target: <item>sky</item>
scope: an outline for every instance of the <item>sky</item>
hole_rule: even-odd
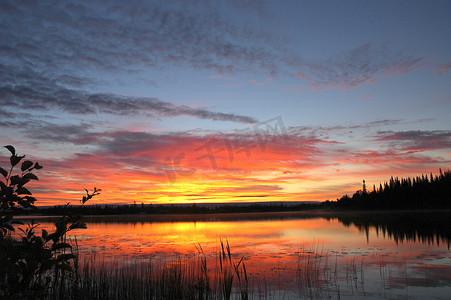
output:
[[[451,1],[211,1],[0,1],[0,145],[12,145],[28,159],[39,162],[44,168],[36,172],[40,180],[29,185],[39,205],[77,204],[86,189],[101,188],[102,192],[90,204],[125,203],[187,203],[332,200],[360,189],[364,179],[369,188],[394,176],[402,177],[433,173],[451,168]],[[3,147],[0,153],[1,167],[7,168],[9,151]]]

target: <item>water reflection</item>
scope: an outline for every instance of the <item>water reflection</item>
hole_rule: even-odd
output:
[[[88,258],[94,251],[97,260],[108,263],[127,262],[141,259],[165,262],[178,258],[189,259],[196,256],[196,245],[201,244],[211,269],[215,267],[220,249],[219,241],[227,239],[231,246],[233,259],[243,258],[251,278],[273,291],[277,291],[287,299],[290,294],[294,299],[306,295],[313,298],[353,296],[375,298],[406,297],[419,299],[447,297],[451,292],[451,259],[449,247],[451,230],[448,223],[450,212],[418,213],[329,213],[323,212],[314,214],[298,213],[174,216],[118,216],[86,218],[88,229],[75,232],[81,253]]]
[[[417,242],[426,243],[430,245],[435,245],[445,244],[450,249],[451,233],[451,215],[449,211],[417,212],[412,211],[410,212],[398,212],[372,213],[370,212],[343,214],[336,216],[326,216],[327,219],[336,219],[348,227],[353,225],[366,234],[367,239],[369,239],[370,229],[374,229],[377,236],[382,235],[382,237],[392,239],[397,243],[412,242]]]

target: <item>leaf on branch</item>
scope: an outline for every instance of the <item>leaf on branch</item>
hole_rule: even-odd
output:
[[[2,168],[0,166],[0,174],[1,174],[6,178],[7,178],[8,172]]]
[[[20,183],[21,178],[19,177],[21,176],[15,175],[13,176],[11,176],[10,181],[10,185],[18,185],[16,184]]]
[[[44,239],[47,241],[53,240],[55,243],[58,239],[58,235],[55,233],[54,233],[47,235],[48,236]]]
[[[15,155],[16,151],[15,153],[15,148],[13,146],[9,145],[3,147],[7,148],[9,151],[10,151],[12,155]]]
[[[95,196],[100,194],[101,189],[96,189],[98,188],[94,187],[94,191],[90,194],[88,190],[85,187],[86,195],[87,196],[83,196],[82,199],[82,204],[84,204]]]
[[[18,201],[17,199],[18,204],[25,208],[35,208],[34,203],[37,200],[33,197],[29,196],[23,196],[23,198],[21,198],[19,197]]]
[[[62,254],[57,257],[57,262],[65,261],[69,261],[68,260],[76,258],[77,257],[73,254]]]
[[[24,187],[21,187],[17,189],[16,192],[19,195],[24,195],[22,194],[28,195],[32,195],[32,194],[28,189]]]
[[[21,168],[22,171],[24,171],[31,168],[33,166],[33,162],[28,160],[27,160],[23,162]]]
[[[32,236],[34,236],[34,229],[35,228],[31,227],[27,230],[27,238],[30,239],[31,239]]]
[[[26,174],[21,178],[33,180],[38,180],[38,178],[35,174],[31,173],[28,173]]]
[[[21,156],[13,155],[10,158],[10,162],[12,167],[13,167],[19,163],[25,156]]]
[[[44,168],[38,164],[40,163],[36,162],[33,168],[37,170]]]
[[[18,188],[22,187],[27,184],[30,180],[28,179],[26,179],[22,177],[20,180],[20,181],[17,185]]]
[[[55,244],[52,245],[52,250],[55,250],[67,248],[72,248],[72,246],[70,244],[62,242]]]

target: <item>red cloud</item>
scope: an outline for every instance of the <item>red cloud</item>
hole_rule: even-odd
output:
[[[352,192],[359,188],[362,177],[368,179],[368,183],[375,184],[387,179],[394,172],[399,175],[412,175],[446,166],[450,159],[422,154],[428,144],[427,150],[450,149],[449,133],[440,131],[426,132],[379,132],[372,141],[368,141],[367,148],[373,143],[378,143],[373,149],[363,150],[339,141],[324,140],[316,137],[302,134],[306,129],[292,128],[288,131],[261,128],[255,132],[255,125],[246,129],[227,134],[213,133],[202,135],[184,133],[162,134],[120,131],[104,133],[85,133],[89,138],[79,136],[99,148],[91,153],[77,154],[68,159],[39,161],[45,167],[39,173],[40,182],[33,184],[32,189],[42,204],[64,204],[68,201],[75,203],[81,198],[84,188],[100,187],[104,191],[93,203],[168,202],[203,201],[252,201],[268,199],[275,200],[322,200],[337,197],[346,192]],[[8,164],[5,159],[1,165]]]

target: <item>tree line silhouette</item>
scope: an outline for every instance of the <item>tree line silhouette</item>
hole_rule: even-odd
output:
[[[335,201],[326,201],[321,205],[328,208],[349,209],[378,210],[420,209],[451,209],[451,170],[443,172],[440,168],[439,175],[434,176],[432,173],[429,175],[423,175],[411,178],[405,178],[391,177],[389,181],[379,185],[379,189],[374,186],[372,191],[367,191],[364,183],[363,188],[355,193],[351,196],[345,195]]]
[[[233,213],[302,211],[322,209],[381,210],[422,209],[451,209],[451,170],[443,172],[440,168],[438,175],[423,175],[414,177],[400,178],[392,176],[388,182],[381,183],[377,189],[375,185],[371,191],[367,190],[365,184],[362,189],[356,192],[351,196],[345,195],[335,201],[325,201],[320,205],[312,203],[262,203],[210,205],[212,206],[192,204],[183,205],[155,204],[139,204],[109,205],[61,205],[49,207],[41,207],[37,210],[22,210],[21,215],[40,213],[39,214],[52,216],[61,215],[66,213],[86,215],[115,215],[138,214],[206,214]]]
[[[147,204],[143,203],[139,204],[112,205],[91,205],[82,207],[78,205],[61,205],[49,207],[42,207],[37,210],[31,211],[23,211],[22,215],[39,213],[43,215],[54,216],[69,212],[73,214],[92,215],[105,215],[150,214],[209,214],[232,213],[270,212],[275,212],[298,211],[317,209],[320,205],[309,203],[299,203],[295,204],[287,203],[273,203],[269,204],[263,203],[253,203],[237,205],[214,205],[208,206],[193,204],[187,205]]]

